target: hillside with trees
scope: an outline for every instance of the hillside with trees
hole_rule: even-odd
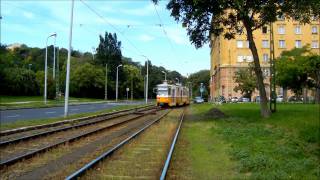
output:
[[[108,78],[108,99],[115,99],[116,67],[120,64],[124,65],[119,70],[119,98],[126,98],[126,88],[130,88],[129,96],[136,99],[144,97],[144,81],[146,73],[146,66],[138,62],[134,62],[131,58],[122,56],[121,47],[121,41],[118,40],[116,34],[106,32],[104,37],[102,36],[99,37],[100,41],[95,54],[88,52],[82,52],[72,49],[71,58],[70,87],[70,96],[77,97],[104,98],[105,94],[105,90],[106,64],[108,64],[108,70],[107,74]],[[29,47],[23,44],[15,48],[11,48],[7,45],[1,44],[0,49],[0,95],[24,96],[35,95],[43,95],[44,77],[45,48]],[[59,92],[64,93],[66,71],[67,49],[63,48],[56,48],[56,61],[58,60],[56,71],[57,77],[53,80],[53,46],[48,46],[48,98],[52,99],[56,97],[56,85],[59,85]],[[149,98],[155,98],[156,94],[153,92],[153,88],[164,80],[163,70],[167,73],[167,81],[176,82],[175,78],[179,78],[181,82],[185,82],[185,78],[181,74],[176,71],[171,71],[161,67],[153,65],[149,60]]]

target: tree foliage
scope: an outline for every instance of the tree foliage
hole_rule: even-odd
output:
[[[253,32],[262,27],[276,21],[278,16],[284,15],[288,18],[293,18],[302,22],[309,22],[312,15],[320,16],[320,1],[316,0],[288,0],[284,1],[280,0],[267,0],[263,1],[259,0],[179,0],[170,0],[167,6],[175,20],[180,21],[186,26],[190,41],[197,48],[201,47],[206,43],[210,41],[212,36],[216,36],[223,35],[225,38],[230,39],[234,38],[236,34],[240,34],[245,33],[249,42],[249,47],[252,53],[254,61],[254,69],[257,79],[258,89],[260,93],[261,101],[260,100],[261,110],[261,115],[264,117],[269,117],[271,112],[268,108],[265,87],[263,81],[263,77],[260,65],[258,52],[254,41]],[[158,0],[153,0],[154,2],[158,2]]]
[[[252,68],[242,68],[235,72],[234,79],[237,84],[234,88],[235,93],[236,92],[240,91],[243,96],[249,98],[251,98],[251,96],[254,91],[257,87],[257,81],[253,71]]]
[[[205,89],[203,95],[204,98],[208,98],[209,92],[208,93],[210,78],[210,71],[208,70],[201,70],[192,74],[188,77],[187,81],[191,83],[193,94],[194,98],[196,96],[200,96],[200,88],[202,82]]]
[[[317,98],[315,99],[319,100],[320,78],[320,56],[311,53],[309,48],[306,45],[302,48],[295,48],[289,51],[284,51],[279,58],[276,59],[276,83],[280,86],[292,90],[296,95],[301,96],[303,88],[315,88],[316,90]]]
[[[99,98],[103,97],[105,78],[103,69],[100,67],[95,66],[89,63],[85,63],[85,64],[77,66],[71,71],[70,80],[70,95],[77,97],[92,97]]]

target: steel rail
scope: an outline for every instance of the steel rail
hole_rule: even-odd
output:
[[[48,131],[40,132],[35,134],[23,136],[21,137],[5,141],[0,141],[0,147],[5,146],[10,144],[19,142],[25,140],[31,139],[34,138],[51,134],[67,130],[75,128],[79,128],[85,126],[87,126],[98,123],[108,120],[117,118],[132,114],[136,113],[134,112],[126,114],[120,114],[116,116],[114,116],[106,117],[106,118],[94,121],[90,121],[82,124],[72,125],[68,127],[63,127],[61,128]],[[145,111],[152,110],[147,108],[148,109],[144,109],[141,111]],[[93,117],[96,118],[98,117]],[[155,106],[154,108],[156,108]],[[139,112],[141,112],[140,110]],[[112,115],[114,115],[113,113]],[[99,116],[98,118],[100,118]]]
[[[114,124],[103,127],[90,131],[87,132],[83,134],[73,137],[67,139],[44,147],[40,149],[35,150],[19,156],[14,157],[10,159],[3,161],[0,162],[0,168],[10,165],[24,159],[30,158],[37,154],[48,150],[63,144],[68,142],[72,142],[80,138],[82,138],[98,132],[121,125],[133,120],[138,119],[144,116],[146,114],[140,114],[140,115]],[[159,111],[159,109],[156,109],[156,111]]]
[[[164,180],[166,177],[167,172],[170,164],[170,159],[171,161],[172,154],[174,150],[175,145],[180,131],[182,123],[184,118],[185,112],[185,110],[184,110],[180,118],[180,122],[176,132],[170,148],[169,152],[167,156],[167,158],[160,177],[160,180]]]
[[[98,163],[115,152],[117,150],[124,145],[137,136],[152,125],[157,122],[169,113],[171,111],[169,111],[159,117],[155,120],[145,126],[141,129],[136,132],[129,137],[124,140],[115,146],[111,149],[107,151],[81,168],[75,172],[65,178],[65,180],[69,180],[76,179],[81,176],[88,170],[95,166]]]
[[[34,130],[37,129],[41,129],[45,128],[58,126],[61,125],[75,122],[88,120],[89,119],[112,115],[116,114],[130,111],[135,110],[142,109],[150,107],[152,107],[155,105],[147,105],[145,106],[132,108],[105,113],[102,114],[85,117],[78,118],[74,119],[65,120],[47,124],[38,125],[25,127],[14,129],[2,131],[0,131],[0,136],[4,136],[17,133]]]

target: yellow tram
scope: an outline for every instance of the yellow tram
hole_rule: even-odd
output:
[[[178,106],[189,105],[190,103],[189,93],[189,89],[181,84],[169,84],[165,81],[161,84],[157,85],[157,106],[168,106],[170,107],[174,106]]]

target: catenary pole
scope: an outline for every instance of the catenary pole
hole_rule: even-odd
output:
[[[68,52],[67,65],[66,80],[65,97],[64,114],[65,118],[68,114],[68,109],[69,93],[69,89],[70,71],[70,64],[71,52],[72,40],[72,36],[73,18],[74,0],[72,0],[71,5],[71,13],[70,20],[69,37],[69,45]]]

